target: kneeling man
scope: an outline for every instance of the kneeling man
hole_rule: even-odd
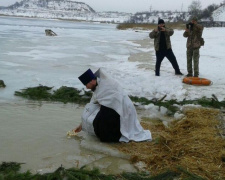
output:
[[[152,141],[151,132],[148,130],[144,130],[140,124],[139,120],[137,119],[137,115],[136,110],[132,102],[128,96],[121,87],[116,81],[109,77],[100,69],[94,74],[89,68],[88,70],[79,77],[79,80],[85,85],[87,89],[91,89],[93,91],[93,95],[91,101],[85,107],[82,117],[82,123],[73,131],[78,132],[83,130],[96,135],[102,142],[112,142],[147,141]]]

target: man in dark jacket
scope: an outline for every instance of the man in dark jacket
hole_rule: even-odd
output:
[[[187,46],[186,44],[187,50],[187,70],[188,72],[187,77],[191,77],[193,76],[192,65],[192,60],[193,58],[194,68],[194,77],[198,77],[199,75],[199,56],[200,58],[199,50],[202,44],[201,41],[202,40],[203,26],[197,23],[197,19],[198,18],[194,17],[192,18],[190,23],[185,26],[187,26],[185,31],[183,35],[186,39],[187,37]]]
[[[149,35],[150,39],[154,39],[154,45],[156,53],[156,57],[155,74],[156,76],[160,76],[160,69],[161,63],[165,57],[170,61],[175,71],[175,75],[183,75],[180,71],[179,66],[177,62],[176,58],[173,52],[171,47],[171,43],[170,36],[172,36],[174,32],[172,29],[169,29],[165,27],[165,23],[164,20],[160,19],[158,22],[158,27],[152,31]]]

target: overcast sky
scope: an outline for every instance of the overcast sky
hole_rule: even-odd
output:
[[[172,10],[170,11],[176,10],[181,11],[179,10],[187,11],[189,5],[191,4],[192,0],[76,0],[76,1],[85,3],[92,7],[95,11],[110,11],[129,12],[134,13],[142,11],[158,10]],[[214,3],[218,5],[224,1],[225,0],[198,0],[201,2],[202,8],[204,8]],[[16,1],[20,2],[22,0],[0,0],[0,6],[7,6],[12,4],[16,2]]]

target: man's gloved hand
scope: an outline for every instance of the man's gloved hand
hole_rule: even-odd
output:
[[[189,24],[190,23],[186,24],[186,29],[189,29]]]
[[[192,29],[194,24],[192,22],[191,21],[189,24]]]
[[[191,22],[187,24],[186,25],[186,29],[193,29],[193,25],[195,25]]]

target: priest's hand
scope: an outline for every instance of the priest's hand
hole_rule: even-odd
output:
[[[76,128],[72,130],[76,133],[77,133],[81,131],[82,129],[82,125],[81,124]]]

